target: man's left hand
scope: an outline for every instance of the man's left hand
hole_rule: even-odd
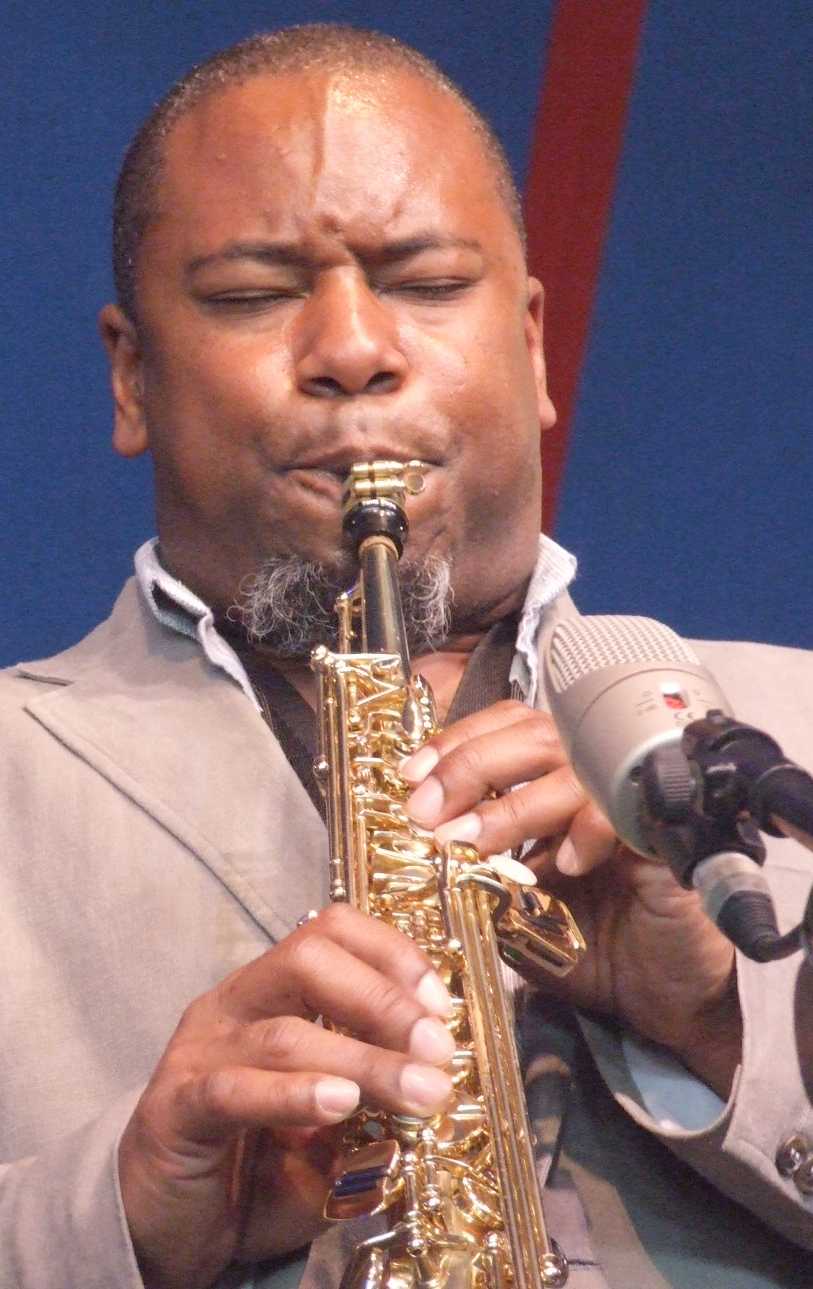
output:
[[[405,779],[416,785],[406,808],[417,824],[434,830],[439,841],[459,840],[474,844],[484,856],[509,850],[533,839],[535,845],[525,859],[537,873],[541,884],[567,901],[589,946],[584,959],[567,978],[535,977],[534,983],[582,1007],[612,1015],[647,1038],[667,1047],[720,1094],[727,1097],[741,1051],[741,1023],[736,989],[733,948],[703,912],[697,895],[680,887],[665,864],[643,858],[620,844],[608,820],[588,797],[567,760],[551,717],[507,700],[457,722],[434,737],[403,766]]]

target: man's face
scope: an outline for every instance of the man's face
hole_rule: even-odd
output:
[[[430,465],[423,494],[409,502],[411,560],[431,552],[452,557],[456,614],[487,618],[516,605],[533,564],[540,516],[539,428],[554,421],[545,390],[539,333],[540,291],[525,275],[519,241],[479,138],[458,104],[411,73],[381,77],[320,72],[253,79],[206,99],[179,121],[168,138],[157,214],[144,237],[138,265],[139,336],[111,305],[101,322],[113,363],[117,403],[116,447],[127,456],[148,449],[154,457],[161,555],[172,571],[221,611],[234,600],[240,582],[274,553],[331,563],[341,548],[340,479],[354,460],[420,458]]]

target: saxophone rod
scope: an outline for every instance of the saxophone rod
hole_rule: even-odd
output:
[[[568,1280],[568,1263],[548,1234],[534,1164],[532,1141],[511,1012],[506,999],[500,971],[491,897],[474,883],[463,883],[451,892],[459,937],[470,974],[466,982],[467,1008],[483,1080],[484,1103],[491,1126],[496,1168],[499,1176],[506,1232],[512,1253],[515,1289],[560,1289]]]

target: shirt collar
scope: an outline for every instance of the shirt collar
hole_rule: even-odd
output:
[[[155,617],[167,628],[196,640],[210,663],[227,673],[243,690],[256,707],[257,702],[245,670],[236,653],[215,628],[213,611],[181,582],[166,571],[160,563],[157,538],[153,538],[140,547],[135,556],[135,572],[139,587]],[[535,705],[539,683],[537,642],[547,609],[569,585],[576,573],[577,562],[575,557],[547,536],[541,534],[536,565],[530,581],[518,627],[515,655],[509,677],[519,688],[526,703]]]
[[[546,611],[567,588],[575,576],[577,568],[576,557],[545,535],[541,533],[537,561],[528,588],[518,626],[515,657],[510,672],[510,680],[518,685],[524,700],[530,707],[535,705],[539,687],[539,669],[538,642]]]
[[[153,538],[139,547],[134,559],[136,578],[141,591],[155,617],[167,628],[196,640],[210,663],[227,673],[241,688],[256,708],[260,709],[246,672],[236,653],[216,629],[213,611],[184,584],[167,572],[160,562],[158,551],[158,538]]]

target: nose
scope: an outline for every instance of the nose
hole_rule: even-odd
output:
[[[318,284],[299,315],[294,342],[294,357],[298,387],[307,394],[321,398],[390,393],[400,388],[407,374],[407,362],[398,338],[397,322],[392,310],[376,294],[358,269],[342,266],[330,270]]]

